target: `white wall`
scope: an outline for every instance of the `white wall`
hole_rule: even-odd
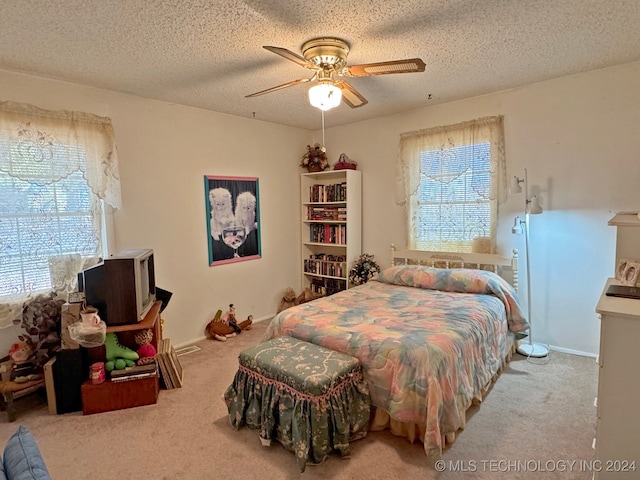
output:
[[[615,210],[640,210],[640,81],[640,62],[553,80],[499,93],[421,109],[326,130],[325,134],[329,157],[333,162],[342,151],[358,162],[363,174],[363,251],[374,254],[383,265],[389,264],[389,244],[404,245],[402,209],[394,204],[395,165],[400,133],[440,125],[445,125],[490,115],[504,115],[508,177],[515,175],[522,177],[524,168],[528,169],[530,189],[539,196],[545,214],[531,217],[531,238],[532,316],[536,340],[569,350],[594,354],[598,351],[599,323],[594,310],[606,278],[613,275],[615,247],[615,228],[606,225]],[[521,194],[511,196],[500,208],[499,253],[509,254],[513,248],[519,249],[523,279],[525,270],[523,237],[510,235],[514,216],[523,210],[524,200]],[[522,281],[521,297],[526,304],[526,282]],[[330,126],[330,111],[325,120]]]
[[[124,208],[115,213],[115,250],[141,247],[154,248],[157,285],[174,293],[172,299],[164,313],[166,335],[176,345],[202,337],[207,323],[219,308],[225,310],[229,303],[234,303],[240,320],[252,313],[257,320],[274,315],[285,288],[291,286],[298,291],[300,287],[299,206],[299,170],[297,163],[311,137],[309,131],[289,127],[60,82],[0,71],[0,99],[29,103],[48,109],[78,110],[111,117],[116,133]],[[204,175],[254,176],[259,178],[262,259],[209,267],[205,210]],[[0,331],[0,352],[7,351],[19,332],[16,327]]]
[[[117,136],[124,206],[115,216],[116,248],[151,247],[156,251],[157,284],[175,293],[165,313],[165,333],[176,345],[201,337],[205,326],[217,309],[235,302],[239,316],[269,317],[275,310],[285,287],[299,288],[299,159],[311,137],[308,131],[100,90],[0,71],[0,99],[31,103],[43,108],[79,110],[112,117]],[[436,106],[326,130],[326,142],[332,163],[342,151],[358,162],[363,174],[363,251],[374,254],[383,265],[388,264],[389,244],[404,245],[402,209],[394,204],[395,163],[400,133],[490,115],[504,115],[508,166],[506,174],[522,176],[523,168],[528,168],[531,188],[539,195],[545,214],[532,217],[531,245],[533,318],[536,340],[577,352],[597,353],[599,325],[594,309],[606,277],[613,275],[615,229],[606,225],[614,210],[640,210],[640,136],[637,132],[640,121],[640,62],[626,65],[545,82],[509,91]],[[203,180],[203,175],[259,176],[263,259],[213,267],[208,267]],[[505,255],[516,247],[524,257],[523,239],[509,234],[514,216],[522,211],[523,196],[512,196],[500,208],[499,251]],[[18,329],[0,330],[0,351],[6,351],[17,335]]]

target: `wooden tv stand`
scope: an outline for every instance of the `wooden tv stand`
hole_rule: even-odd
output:
[[[159,390],[159,379],[157,374],[155,377],[116,383],[109,380],[97,385],[92,384],[90,380],[84,382],[81,387],[82,405],[83,415],[134,407],[143,405],[156,404]],[[153,331],[152,345],[158,350],[158,344],[162,339],[162,334],[160,314],[161,301],[156,301],[143,320],[135,324],[120,325],[107,327],[107,332],[117,334],[119,344],[135,350],[139,349],[135,339],[135,333],[141,330],[149,329]],[[89,349],[89,356],[92,361],[104,361],[106,356],[105,346]]]
[[[107,326],[106,333],[115,333],[121,345],[136,351],[139,347],[135,341],[135,335],[139,330],[151,329],[153,333],[153,338],[151,343],[158,352],[158,344],[162,339],[162,332],[160,314],[161,301],[156,301],[147,314],[140,322],[133,324],[111,326]],[[88,356],[91,363],[96,362],[105,361],[106,357],[106,350],[104,346],[97,347],[88,349]]]
[[[153,333],[152,345],[158,350],[158,343],[162,338],[162,333],[160,317],[160,308],[163,302],[159,301],[156,301],[146,315],[140,322],[133,324],[107,326],[107,333],[116,333],[119,341],[124,346],[137,350],[137,344],[130,345],[126,340],[123,340],[123,338],[135,335],[136,331],[147,329],[152,329]]]

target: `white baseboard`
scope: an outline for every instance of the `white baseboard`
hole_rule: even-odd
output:
[[[574,355],[581,356],[589,357],[593,358],[597,358],[597,353],[593,353],[576,350],[564,348],[558,346],[548,345],[549,349],[551,350]]]

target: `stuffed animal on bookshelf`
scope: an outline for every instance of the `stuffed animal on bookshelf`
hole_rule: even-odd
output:
[[[290,307],[297,305],[296,294],[292,287],[288,287],[285,291],[278,308],[277,313],[279,313],[284,310]]]
[[[139,365],[154,363],[157,352],[155,348],[151,343],[153,339],[153,331],[150,329],[144,329],[136,332],[134,336],[135,342],[139,347],[137,351],[139,358],[136,363]]]
[[[129,367],[134,366],[139,358],[138,353],[127,347],[120,345],[116,334],[112,332],[108,332],[105,337],[106,359],[105,368],[109,373],[113,370],[120,370]]]

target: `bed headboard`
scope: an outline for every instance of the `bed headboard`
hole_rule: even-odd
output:
[[[512,253],[512,257],[505,257],[497,254],[475,253],[462,253],[399,249],[391,244],[391,265],[422,265],[440,268],[462,268],[486,270],[491,271],[499,275],[510,283],[518,291],[518,252],[515,248]]]

